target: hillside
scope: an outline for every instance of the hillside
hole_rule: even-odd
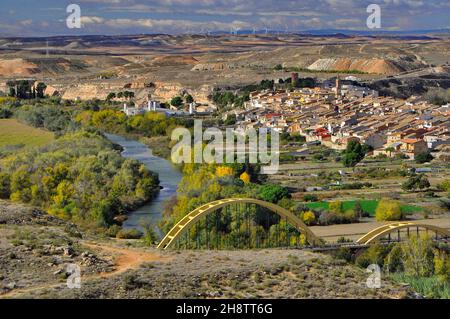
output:
[[[74,225],[48,215],[37,209],[0,200],[0,298],[36,297],[47,298],[252,298],[404,298],[413,296],[407,289],[384,280],[382,289],[368,289],[365,284],[367,274],[361,269],[324,255],[298,250],[251,250],[229,251],[188,251],[163,253],[152,248],[142,248],[138,242],[131,242],[100,239],[84,233]],[[70,263],[81,265],[82,289],[68,289],[65,285],[67,275],[65,266]]]

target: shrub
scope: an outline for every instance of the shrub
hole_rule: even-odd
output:
[[[409,179],[402,184],[402,189],[409,191],[412,190],[421,189],[419,190],[425,189],[430,187],[430,185],[429,181],[424,174],[414,174],[409,177]]]
[[[314,202],[318,201],[318,197],[315,195],[311,194],[307,194],[303,196],[303,200],[306,202]]]
[[[404,270],[403,263],[403,255],[402,250],[400,245],[394,245],[390,252],[389,253],[386,257],[384,261],[384,264],[388,272],[399,272]]]
[[[10,190],[11,184],[11,180],[10,176],[6,173],[0,172],[0,198],[3,199],[7,199],[10,197],[11,193],[11,188]]]
[[[142,237],[142,233],[136,229],[122,229],[116,234],[116,238],[121,239],[139,239]]]
[[[433,156],[428,152],[424,152],[419,154],[418,154],[415,159],[417,163],[421,164],[432,161],[433,160]]]
[[[361,267],[366,268],[371,264],[376,264],[380,266],[381,267],[383,267],[384,263],[384,259],[385,259],[389,251],[387,247],[377,244],[370,246],[366,251],[357,257],[355,261],[357,265]]]
[[[337,213],[341,213],[343,209],[343,205],[341,201],[332,201],[334,202],[330,202],[328,206],[330,212]]]
[[[442,191],[450,191],[450,179],[448,180],[447,180],[442,183],[438,186],[438,189]]]
[[[352,262],[354,258],[354,256],[351,251],[348,247],[341,247],[334,253],[333,257],[337,259],[340,259],[344,260],[348,262]]]
[[[112,237],[116,237],[119,232],[121,231],[121,227],[115,224],[114,224],[107,229],[106,234],[107,236]]]
[[[445,282],[450,280],[450,258],[448,253],[444,251],[442,251],[435,249],[434,252],[434,272],[441,280],[441,281]]]

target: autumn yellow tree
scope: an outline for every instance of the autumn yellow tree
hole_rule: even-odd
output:
[[[240,175],[240,179],[245,183],[243,184],[249,184],[251,179],[250,175],[246,172],[244,172]]]
[[[314,212],[310,211],[307,211],[302,214],[302,219],[303,221],[306,225],[310,225],[314,223],[316,219]]]
[[[400,220],[402,219],[402,215],[400,203],[396,201],[387,199],[382,199],[379,203],[376,210],[376,214],[375,216],[377,221],[391,221]]]
[[[218,166],[216,169],[216,174],[218,177],[222,177],[227,176],[234,175],[234,171],[233,168],[226,166]]]

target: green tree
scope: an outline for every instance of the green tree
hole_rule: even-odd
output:
[[[146,220],[141,220],[139,225],[143,228],[144,232],[142,239],[144,240],[144,242],[147,246],[151,246],[152,245],[158,240],[158,236],[156,230],[155,231],[156,226],[150,221]]]
[[[267,184],[262,186],[261,185],[259,192],[259,197],[263,200],[267,201],[268,202],[276,203],[285,197],[290,198],[290,195],[288,190],[284,187],[277,185],[271,184]]]
[[[432,242],[429,236],[424,235],[419,237],[415,236],[412,236],[406,241],[401,245],[402,249],[403,261],[404,268],[406,273],[413,276],[420,277],[426,277],[432,275],[434,266],[433,264],[434,260],[434,256],[432,248]]]
[[[45,96],[45,91],[47,87],[46,83],[40,82],[36,85],[35,92],[35,94],[37,98],[44,98]]]
[[[185,100],[187,104],[188,103],[189,104],[194,102],[194,100],[192,96],[193,95],[188,94],[185,96]]]
[[[345,167],[354,167],[365,158],[365,153],[359,141],[353,140],[351,140],[348,144],[343,156],[342,160]]]
[[[178,108],[180,108],[183,104],[183,99],[179,96],[177,96],[173,98],[172,99],[170,104],[175,107]]]
[[[107,95],[106,100],[109,101],[110,101],[116,98],[116,93],[112,92],[111,92]]]
[[[414,174],[409,177],[407,181],[405,181],[402,185],[402,189],[408,191],[420,189],[421,190],[426,189],[430,187],[430,183],[429,181],[424,174]]]
[[[415,161],[420,164],[421,164],[432,161],[435,158],[428,152],[422,152],[415,157]]]
[[[7,199],[10,197],[11,193],[11,180],[10,175],[4,172],[0,172],[0,198],[3,199]]]

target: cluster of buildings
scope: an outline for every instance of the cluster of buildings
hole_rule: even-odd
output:
[[[122,110],[127,116],[133,116],[140,115],[144,114],[148,112],[155,112],[162,113],[168,116],[178,116],[201,115],[208,115],[212,113],[215,109],[209,106],[204,106],[194,102],[188,104],[187,108],[180,110],[174,107],[166,108],[162,107],[161,103],[157,101],[148,100],[146,104],[129,107],[125,102]]]
[[[351,140],[356,140],[372,147],[374,156],[382,154],[389,157],[402,156],[413,160],[419,153],[437,151],[448,157],[450,153],[450,105],[437,106],[430,104],[417,97],[412,97],[406,100],[389,97],[380,97],[377,92],[365,87],[356,86],[351,84],[342,84],[339,76],[332,86],[329,81],[324,83],[321,87],[297,89],[293,91],[275,90],[252,92],[244,110],[233,110],[237,120],[236,125],[244,129],[264,127],[282,132],[288,132],[304,136],[308,142],[316,142],[336,150],[343,150]]]

